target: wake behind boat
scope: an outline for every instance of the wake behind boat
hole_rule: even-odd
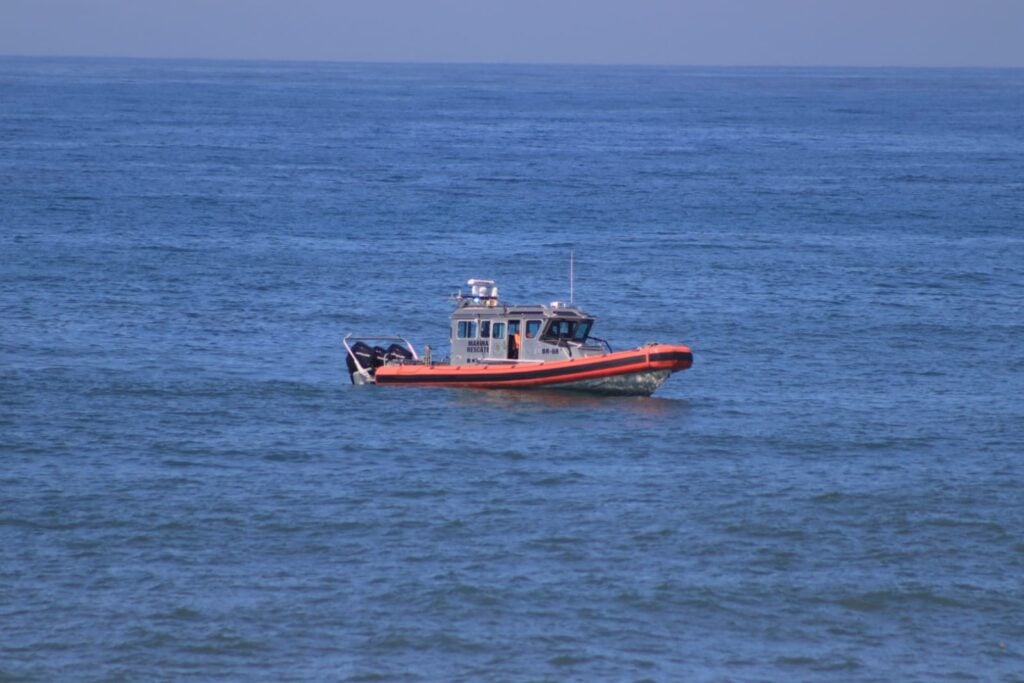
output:
[[[404,337],[361,337],[350,334],[344,338],[349,373],[354,384],[440,386],[478,388],[543,388],[606,394],[648,396],[660,387],[672,373],[692,367],[692,352],[688,346],[653,343],[626,351],[613,352],[607,341],[590,335],[595,319],[576,306],[557,302],[546,305],[511,305],[500,301],[494,280],[469,279],[470,295],[457,294],[455,311],[451,315],[451,356],[440,362],[434,361],[428,346],[422,358]]]

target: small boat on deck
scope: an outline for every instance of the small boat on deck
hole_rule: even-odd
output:
[[[456,308],[451,316],[451,353],[449,358],[435,362],[429,345],[421,358],[411,343],[403,337],[371,337],[346,335],[343,341],[347,354],[347,366],[353,384],[436,386],[491,389],[540,388],[615,395],[648,396],[657,389],[674,373],[692,367],[692,351],[685,345],[652,343],[626,351],[613,351],[607,341],[591,335],[595,318],[574,305],[555,302],[548,305],[513,305],[500,301],[494,280],[469,279],[470,295],[456,294]]]

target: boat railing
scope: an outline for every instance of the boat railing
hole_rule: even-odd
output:
[[[406,338],[396,335],[388,336],[386,335],[378,336],[356,335],[352,333],[347,333],[342,341],[348,351],[351,355],[351,348],[349,341],[357,342],[361,341],[365,342],[370,341],[378,342],[383,341],[396,342],[400,342],[409,350],[412,355],[413,359],[420,359],[413,345]]]

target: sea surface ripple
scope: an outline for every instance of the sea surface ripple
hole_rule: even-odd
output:
[[[1017,70],[754,69],[326,64],[0,58],[0,681],[107,680],[594,681],[1024,681],[1024,234],[1024,72]],[[445,354],[450,295],[470,277],[493,277],[513,302],[566,300],[570,250],[576,254],[575,300],[599,317],[595,332],[621,349],[653,340],[691,344],[696,364],[646,399],[352,386],[344,374],[343,333],[402,333]]]

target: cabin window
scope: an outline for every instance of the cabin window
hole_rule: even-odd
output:
[[[578,342],[582,342],[586,340],[593,323],[593,320],[586,320],[578,323],[575,331],[573,335],[573,339]]]
[[[530,339],[536,337],[541,325],[541,320],[528,320],[526,323],[526,338]]]
[[[544,338],[554,340],[571,338],[576,323],[568,320],[552,320],[549,324],[545,333]]]
[[[480,321],[480,337],[486,339],[490,336],[491,321]]]
[[[552,341],[563,340],[571,340],[579,342],[585,341],[592,324],[592,320],[577,321],[571,320],[561,320],[557,319],[550,322],[544,334],[543,339]]]
[[[477,321],[458,321],[457,334],[458,338],[476,338],[477,334]]]
[[[494,339],[504,339],[505,331],[505,323],[501,322],[495,322],[492,326],[492,330],[491,337]]]

